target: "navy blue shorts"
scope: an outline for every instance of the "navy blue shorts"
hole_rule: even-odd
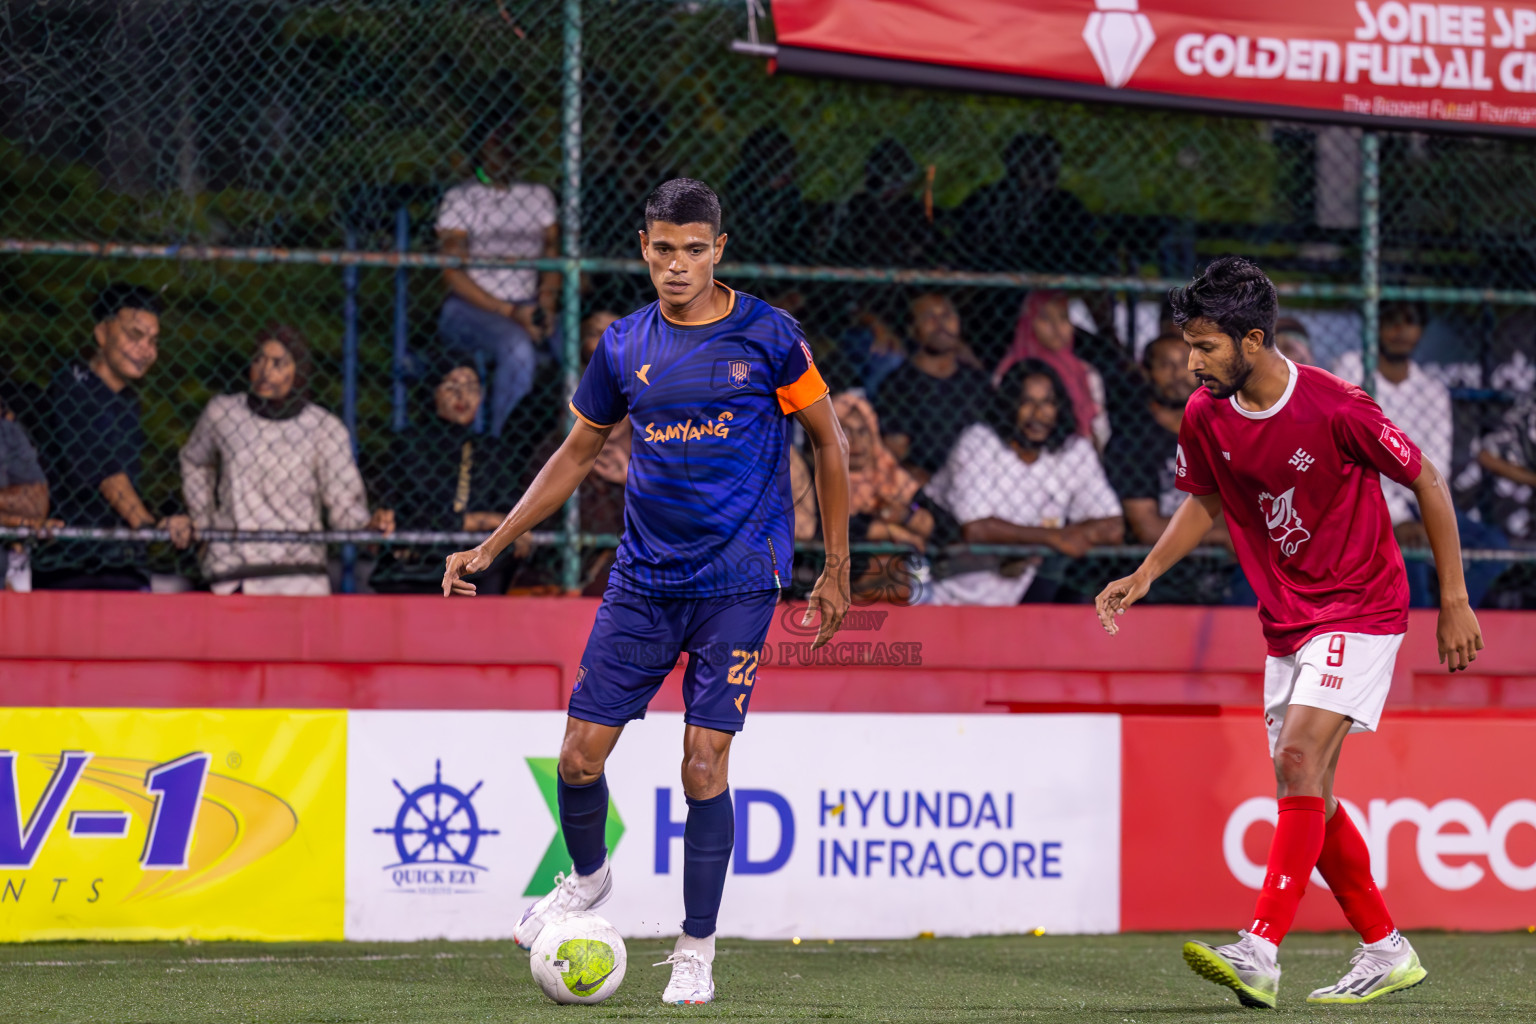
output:
[[[578,669],[567,711],[571,717],[616,727],[644,717],[647,706],[684,650],[689,654],[683,684],[686,723],[732,733],[742,728],[755,681],[757,664],[780,592],[774,589],[710,598],[670,598],[649,596],[610,586],[606,591]]]

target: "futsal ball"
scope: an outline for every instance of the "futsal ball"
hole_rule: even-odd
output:
[[[533,977],[547,996],[558,1003],[600,1003],[617,991],[625,975],[627,959],[623,940],[615,928],[601,916],[590,912],[573,912],[551,922],[544,927],[532,946],[530,960]]]

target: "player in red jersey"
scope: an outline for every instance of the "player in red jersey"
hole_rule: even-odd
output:
[[[1407,622],[1408,586],[1379,481],[1380,474],[1413,488],[1430,542],[1442,592],[1437,637],[1441,661],[1454,671],[1466,668],[1484,644],[1469,604],[1453,507],[1443,475],[1361,389],[1311,366],[1297,366],[1275,350],[1276,290],[1260,268],[1243,258],[1223,257],[1169,299],[1191,349],[1189,366],[1203,386],[1188,401],[1179,437],[1176,484],[1189,495],[1136,573],[1107,585],[1095,605],[1107,633],[1160,575],[1196,547],[1219,514],[1224,514],[1239,562],[1256,593],[1266,642],[1265,717],[1277,781],[1278,820],[1252,925],[1228,946],[1185,943],[1184,958],[1199,975],[1234,990],[1244,1005],[1274,1008],[1280,973],[1276,955],[1315,866],[1363,940],[1350,969],[1338,983],[1309,994],[1309,1003],[1358,1003],[1419,983],[1426,973],[1408,941],[1399,934],[1372,879],[1366,845],[1333,793],[1333,782],[1345,735],[1376,729]]]

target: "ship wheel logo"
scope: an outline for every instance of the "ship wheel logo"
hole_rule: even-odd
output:
[[[441,759],[438,759],[434,781],[409,792],[398,780],[391,780],[404,799],[391,828],[374,828],[373,833],[392,835],[399,858],[398,866],[416,864],[455,864],[487,870],[474,863],[474,855],[481,837],[499,834],[499,830],[482,828],[472,800],[483,784],[483,779],[466,792],[442,781]]]

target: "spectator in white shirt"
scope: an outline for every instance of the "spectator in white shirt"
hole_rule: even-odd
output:
[[[1276,324],[1275,335],[1276,347],[1283,355],[1294,363],[1305,365],[1316,365],[1308,330],[1300,320],[1292,317],[1279,318]]]
[[[927,486],[926,492],[950,511],[961,524],[965,541],[980,544],[1047,545],[1069,558],[1081,558],[1092,546],[1119,544],[1124,530],[1119,502],[1099,462],[1092,440],[1079,434],[1068,393],[1053,368],[1038,360],[1028,359],[1009,371],[999,386],[998,399],[1008,407],[995,428],[978,422],[965,429],[942,469]],[[1020,604],[1036,579],[1041,562],[1036,557],[957,574],[934,582],[925,603],[1007,605]]]
[[[440,315],[439,330],[446,347],[452,351],[484,354],[494,360],[489,407],[491,433],[499,435],[513,409],[532,389],[537,357],[535,348],[553,333],[560,275],[520,269],[448,269],[443,273],[450,292]],[[518,167],[514,125],[509,121],[492,126],[483,141],[471,150],[476,153],[475,180],[450,188],[440,204],[436,226],[442,252],[451,256],[537,258],[558,256],[559,234],[556,199],[548,187],[516,180]]]
[[[1451,396],[1445,385],[1425,372],[1411,357],[1424,332],[1425,311],[1415,303],[1387,303],[1382,305],[1373,396],[1388,418],[1405,431],[1412,440],[1436,466],[1451,466],[1453,427]],[[1409,547],[1427,547],[1428,541],[1411,490],[1383,477],[1382,485],[1399,543]],[[1350,351],[1339,359],[1332,372],[1358,386],[1364,381],[1363,362],[1360,352]]]

